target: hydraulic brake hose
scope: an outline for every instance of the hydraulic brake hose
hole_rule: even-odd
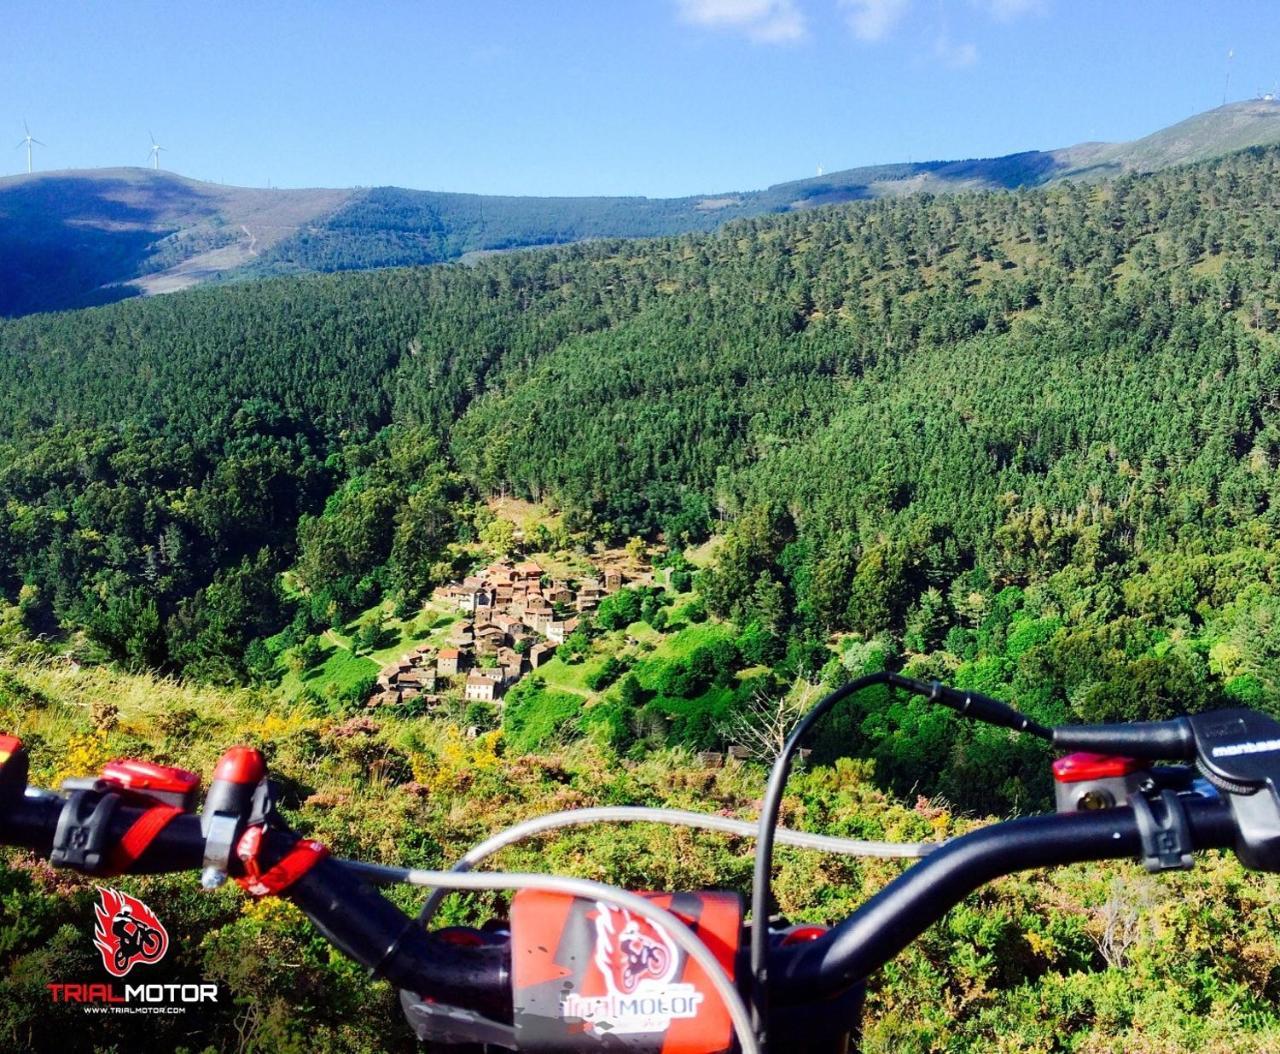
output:
[[[653,823],[704,829],[745,837],[755,837],[758,829],[755,823],[716,815],[692,811],[638,806],[614,806],[569,810],[535,817],[509,827],[473,847],[451,867],[452,872],[466,872],[502,849],[539,834],[566,827],[602,823]],[[929,843],[902,843],[838,838],[777,828],[776,835],[779,842],[801,848],[850,856],[919,859],[937,847]],[[449,891],[439,886],[429,896],[417,919],[425,929]]]
[[[855,679],[831,692],[806,713],[788,738],[771,771],[760,813],[751,902],[752,923],[750,937],[749,962],[752,983],[751,994],[753,1021],[763,1048],[768,1004],[767,923],[771,898],[772,858],[777,821],[783,794],[796,752],[815,724],[837,704],[868,687],[882,684],[903,689],[950,708],[967,717],[1050,740],[1052,731],[1003,702],[982,694],[950,688],[937,681],[925,682],[889,671],[878,671]]]

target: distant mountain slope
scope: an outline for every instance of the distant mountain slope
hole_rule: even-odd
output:
[[[490,196],[393,188],[273,190],[228,187],[135,167],[0,178],[0,314],[9,316],[90,305],[184,288],[220,275],[259,276],[436,263],[486,252],[607,237],[650,237],[711,229],[732,219],[878,197],[1036,186],[1064,179],[1097,180],[1128,171],[1149,171],[1280,141],[1280,102],[1255,100],[1222,106],[1127,144],[1087,143],[1050,151],[1030,151],[995,158],[866,166],[751,191],[674,198]]]
[[[107,302],[142,293],[173,291],[251,261],[255,254],[339,209],[355,192],[348,190],[266,190],[226,187],[146,169],[124,168],[0,178],[0,315],[15,315]]]
[[[326,220],[281,241],[250,264],[247,273],[266,275],[427,264],[460,258],[467,254],[606,237],[648,237],[708,230],[731,218],[769,210],[734,199],[614,197],[543,197],[491,196],[383,187],[360,192]]]
[[[1092,159],[1075,159],[1058,178],[1076,178],[1086,174],[1100,177],[1124,171],[1152,171],[1180,164],[1205,160],[1242,149],[1280,143],[1280,103],[1266,98],[1230,104],[1195,116],[1133,142],[1100,147]]]

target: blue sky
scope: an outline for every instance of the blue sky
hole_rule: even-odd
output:
[[[16,144],[25,117],[46,148],[37,152],[37,167],[57,169],[146,162],[149,130],[167,147],[164,165],[187,175],[245,185],[330,186],[385,184],[491,193],[667,195],[745,189],[861,164],[992,155],[1094,139],[1130,139],[1221,103],[1231,49],[1230,98],[1245,98],[1280,81],[1280,3],[1211,0],[421,0],[161,0],[4,0],[6,59],[0,67],[0,126]],[[21,171],[26,160],[0,137],[0,174]]]

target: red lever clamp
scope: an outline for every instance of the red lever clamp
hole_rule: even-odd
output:
[[[190,771],[133,758],[123,758],[107,762],[97,777],[71,778],[63,781],[62,788],[69,791],[84,790],[117,793],[130,804],[161,804],[176,807],[185,812],[193,811],[200,780],[198,775]]]
[[[162,765],[137,759],[126,758],[108,762],[103,767],[99,778],[116,787],[186,811],[193,811],[200,780],[198,774],[180,768]]]
[[[328,849],[321,843],[307,839],[300,839],[279,862],[263,873],[259,868],[258,859],[265,831],[263,827],[259,825],[247,828],[238,843],[236,852],[244,867],[246,876],[235,879],[246,892],[256,897],[280,894],[304,876],[317,864],[329,855]]]
[[[65,779],[61,787],[71,793],[59,818],[50,859],[57,866],[66,866],[95,875],[116,875],[128,871],[174,818],[191,810],[200,778],[190,771],[127,757],[107,762],[97,777]],[[114,845],[109,845],[107,835],[113,815],[120,804],[144,807],[143,813]],[[25,758],[25,754],[14,755],[8,743],[0,736],[0,753]]]

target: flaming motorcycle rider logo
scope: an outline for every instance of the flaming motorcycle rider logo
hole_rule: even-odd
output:
[[[646,919],[635,916],[624,910],[608,909],[597,916],[597,964],[603,974],[610,978],[612,987],[621,994],[632,995],[643,980],[651,980],[660,984],[670,980],[675,973],[676,951],[664,934]],[[620,916],[621,928],[615,933],[619,920],[614,916]]]
[[[167,952],[169,941],[167,932],[154,913],[140,900],[120,891],[99,887],[100,903],[95,906],[94,944],[100,951],[105,969],[114,977],[125,977],[135,965],[158,963]]]
[[[562,1016],[581,1019],[598,1035],[664,1032],[674,1019],[695,1017],[704,996],[691,984],[674,981],[680,966],[678,948],[664,931],[642,917],[598,901],[595,919],[595,964],[603,979],[608,994],[596,997],[573,993],[565,998],[561,1008]]]

